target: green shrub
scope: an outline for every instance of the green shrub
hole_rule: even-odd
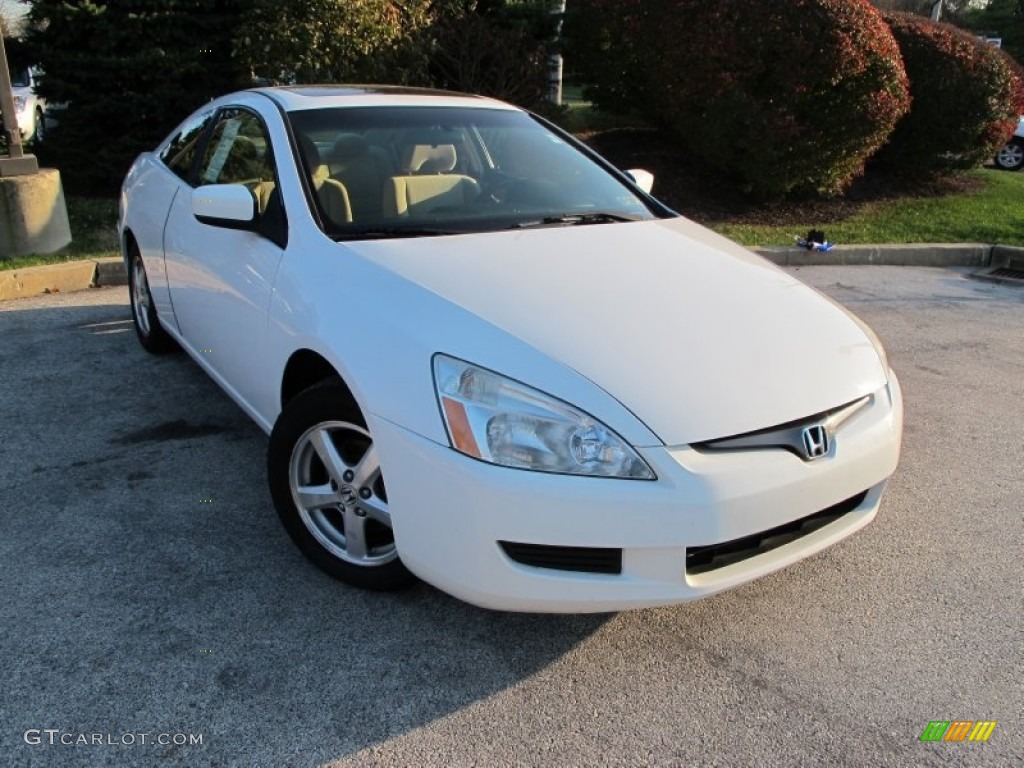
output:
[[[580,0],[569,3],[562,34],[567,69],[581,82],[585,83],[584,96],[603,110],[619,114],[645,110],[649,102],[646,92],[646,76],[645,43],[641,26],[643,14],[640,0]]]
[[[889,13],[885,17],[899,45],[909,78],[912,101],[911,110],[897,125],[889,141],[874,160],[879,167],[902,176],[932,175],[974,167],[993,156],[1006,141],[1017,123],[1019,83],[1011,65],[999,50],[950,25],[936,23],[922,17],[900,13]]]
[[[434,21],[426,30],[430,39],[427,51],[430,84],[436,87],[494,97],[532,109],[547,109],[549,58],[553,52],[557,18],[553,16],[548,3],[536,0],[525,2],[476,2],[472,0],[450,0],[434,4]]]
[[[34,0],[29,11],[30,28],[25,52],[44,72],[38,89],[51,105],[66,104],[57,114],[59,122],[35,150],[42,162],[60,169],[64,186],[70,194],[115,194],[132,160],[140,152],[153,148],[176,124],[204,102],[247,82],[246,73],[238,68],[231,55],[231,38],[244,0],[220,0],[213,9],[203,0],[133,0],[129,3],[99,2],[92,0]]]
[[[410,78],[404,60],[411,39],[429,23],[429,0],[409,0],[403,3],[385,0],[250,0],[234,38],[234,55],[237,61],[261,80],[277,83],[404,82]]]
[[[658,0],[644,2],[643,56],[648,74],[647,108],[709,165],[736,178],[745,190],[760,197],[777,197],[798,189],[836,195],[863,171],[866,159],[880,147],[909,106],[907,82],[896,43],[882,17],[867,0],[798,0],[752,3],[747,0]]]

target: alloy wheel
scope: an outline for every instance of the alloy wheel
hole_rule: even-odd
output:
[[[141,258],[137,257],[133,260],[132,271],[132,299],[136,322],[140,330],[144,336],[149,336],[151,332],[150,317],[151,297],[143,264]]]
[[[316,424],[305,432],[294,445],[289,464],[289,484],[293,500],[303,524],[322,547],[339,559],[357,566],[378,566],[396,560],[398,556],[391,527],[391,520],[377,452],[369,432],[360,426],[345,421],[327,421]]]
[[[1000,149],[997,155],[997,164],[1002,168],[1010,170],[1015,170],[1024,165],[1024,144],[1020,144],[1015,142],[1011,142]]]

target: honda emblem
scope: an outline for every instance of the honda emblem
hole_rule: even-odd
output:
[[[817,424],[803,429],[801,435],[804,455],[807,460],[812,460],[827,455],[830,448],[829,432],[825,425]]]

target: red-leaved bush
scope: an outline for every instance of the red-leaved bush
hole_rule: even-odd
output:
[[[874,160],[880,167],[904,176],[930,175],[974,167],[993,156],[1012,134],[1022,107],[1020,77],[1011,61],[999,50],[950,25],[934,23],[922,17],[901,13],[892,13],[885,16],[899,45],[910,82],[912,105],[910,112],[898,123],[889,141]]]
[[[838,194],[863,171],[866,159],[878,150],[909,106],[907,80],[897,45],[880,13],[866,0],[788,0],[784,2],[752,2],[745,0],[644,0],[641,17],[642,45],[637,45],[645,65],[647,110],[659,119],[706,162],[739,180],[744,189],[760,197],[777,197],[794,190],[811,190],[825,194]]]

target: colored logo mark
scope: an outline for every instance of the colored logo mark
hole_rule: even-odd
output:
[[[928,742],[945,741],[973,741],[984,742],[988,740],[997,725],[997,721],[930,721],[926,727],[919,740]]]

